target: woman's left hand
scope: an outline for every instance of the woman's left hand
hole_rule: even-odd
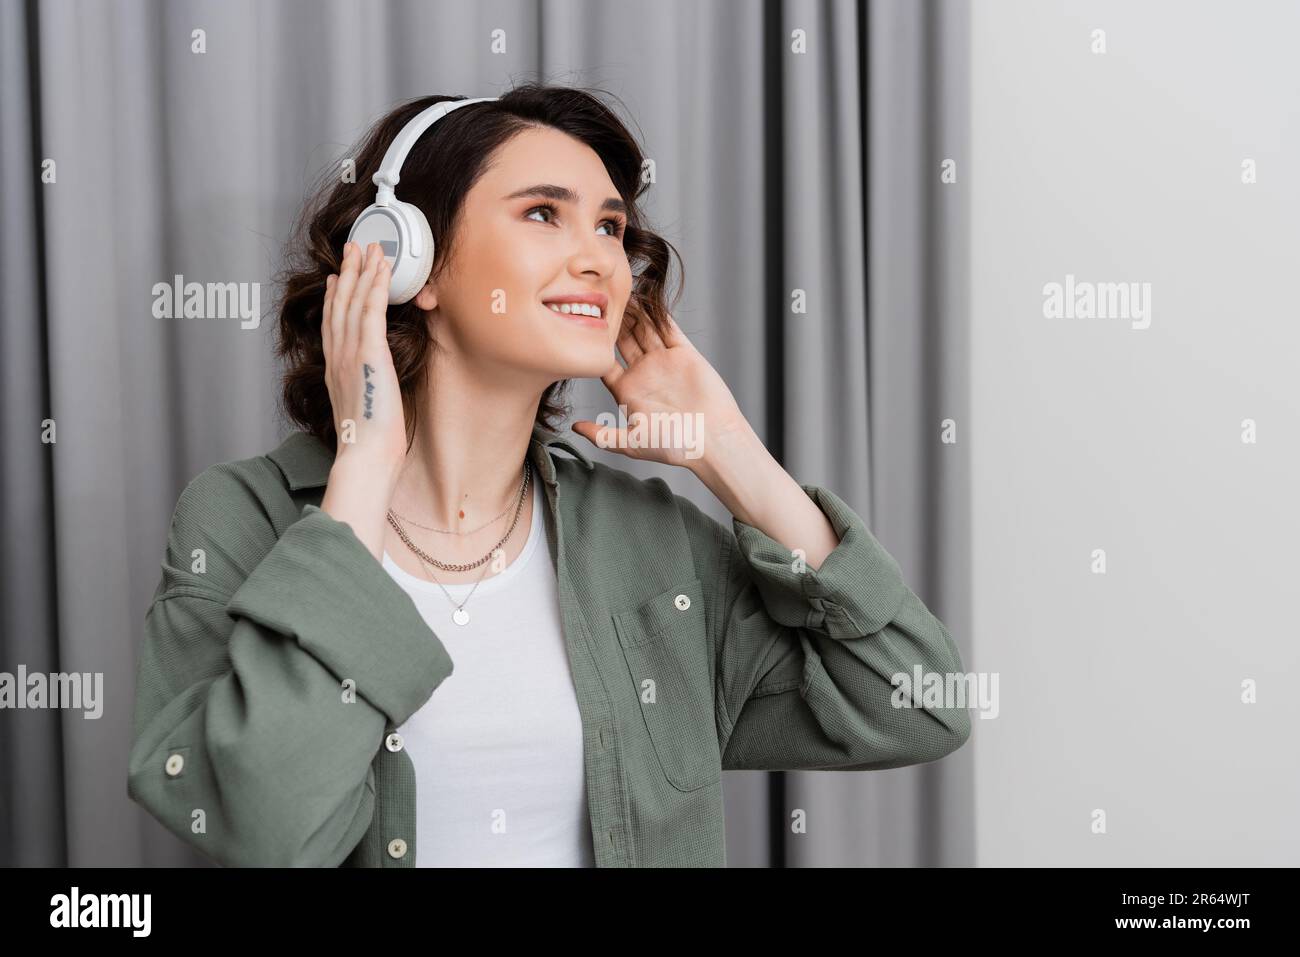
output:
[[[636,459],[681,466],[698,472],[710,443],[751,428],[723,379],[687,338],[670,315],[668,336],[662,338],[647,319],[636,324],[635,332],[630,331],[631,313],[625,313],[624,325],[615,345],[629,365],[625,368],[616,361],[610,372],[600,378],[625,414],[624,421],[603,426],[586,420],[573,423],[572,430],[596,445]]]

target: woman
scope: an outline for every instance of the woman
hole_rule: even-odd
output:
[[[426,212],[437,253],[428,279],[409,302],[390,307],[390,268],[381,250],[344,244],[351,224],[372,199],[371,178],[395,135],[439,96],[408,102],[378,122],[357,154],[355,180],[334,185],[308,222],[307,261],[288,276],[279,322],[285,407],[299,429],[268,455],[212,466],[188,485],[177,504],[140,663],[129,793],[177,835],[222,865],[415,866],[448,865],[723,865],[722,769],[880,769],[938,759],[968,738],[966,709],[898,701],[893,676],[962,668],[952,637],[903,582],[896,564],[850,508],[828,489],[796,483],[762,446],[725,384],[668,314],[664,293],[669,245],[642,222],[642,153],[615,115],[585,91],[529,85],[455,110],[419,140],[401,169],[401,197]],[[698,423],[693,440],[637,445],[632,430],[574,426],[586,442],[691,470],[735,516],[728,530],[658,479],[642,480],[591,459],[553,429],[566,379],[600,376],[630,422]]]

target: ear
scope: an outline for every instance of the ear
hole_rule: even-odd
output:
[[[437,295],[432,282],[427,282],[415,296],[413,300],[417,307],[423,311],[431,311],[437,306]]]

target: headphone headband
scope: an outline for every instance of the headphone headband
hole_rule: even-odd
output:
[[[422,134],[431,126],[453,110],[475,103],[493,101],[499,97],[484,97],[449,101],[442,101],[427,108],[407,123],[394,139],[386,151],[378,171],[372,178],[372,182],[379,187],[375,205],[386,206],[394,197],[394,189],[400,180],[400,170],[411,149]]]

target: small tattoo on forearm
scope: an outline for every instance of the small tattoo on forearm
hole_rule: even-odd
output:
[[[373,418],[373,394],[375,389],[375,385],[370,379],[370,375],[373,370],[368,364],[363,363],[363,373],[366,379],[365,388],[365,406],[364,417],[368,419]]]

